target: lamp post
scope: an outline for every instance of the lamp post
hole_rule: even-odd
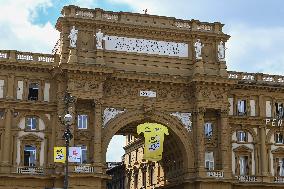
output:
[[[72,132],[71,134],[70,126],[72,122],[72,116],[69,112],[69,108],[70,104],[71,103],[75,102],[75,98],[74,97],[69,94],[71,93],[66,92],[63,100],[65,105],[65,111],[66,113],[63,118],[63,120],[61,116],[60,115],[60,120],[63,125],[65,126],[65,130],[63,136],[63,137],[65,141],[66,152],[65,157],[65,167],[64,184],[64,189],[68,189],[68,163],[69,149],[69,145],[70,141],[73,137]]]

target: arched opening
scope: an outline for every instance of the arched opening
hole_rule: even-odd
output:
[[[156,113],[146,117],[140,112],[127,112],[110,121],[105,127],[103,133],[103,145],[102,154],[105,154],[112,138],[116,135],[125,135],[125,140],[124,153],[121,164],[115,167],[110,167],[106,172],[113,177],[112,181],[108,182],[107,189],[117,188],[133,189],[140,188],[162,188],[165,186],[178,185],[184,182],[184,179],[191,174],[189,170],[193,169],[194,158],[190,134],[178,120],[162,113]],[[137,126],[146,122],[157,123],[163,125],[168,129],[169,135],[165,135],[163,153],[162,159],[159,161],[148,161],[143,158],[145,141],[143,134],[137,135]],[[106,161],[106,156],[102,158]]]

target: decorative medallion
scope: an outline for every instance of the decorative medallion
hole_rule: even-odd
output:
[[[103,121],[103,126],[104,128],[106,124],[112,119],[116,117],[116,115],[120,114],[125,112],[127,110],[118,110],[114,108],[107,108],[104,110]]]

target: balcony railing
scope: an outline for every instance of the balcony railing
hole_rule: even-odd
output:
[[[274,182],[277,183],[284,183],[284,176],[277,176],[279,177],[274,177]]]
[[[228,71],[228,78],[231,79],[246,82],[244,81],[249,82],[265,83],[270,84],[283,84],[284,86],[284,76],[276,75],[271,75],[259,73],[254,73],[238,72]]]
[[[74,167],[74,172],[77,173],[94,173],[95,171],[94,167],[89,165],[79,165]]]
[[[224,176],[224,172],[222,171],[213,170],[211,171],[207,171],[207,177],[208,177],[223,178]]]
[[[40,167],[17,167],[16,173],[17,172],[19,174],[23,174],[38,175],[43,175],[44,173],[44,168]]]
[[[236,176],[236,179],[240,182],[262,182],[262,177],[253,176],[247,175],[240,175]]]
[[[0,50],[0,61],[2,60],[9,62],[22,62],[41,63],[46,63],[51,64],[55,62],[55,57],[59,55],[48,54],[34,53],[26,52],[22,52],[11,50]]]

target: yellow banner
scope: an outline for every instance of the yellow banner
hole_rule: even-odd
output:
[[[162,159],[164,137],[164,135],[169,135],[167,127],[164,126],[160,124],[154,123],[145,123],[137,126],[137,134],[144,133],[145,142],[144,159],[151,161],[158,161]]]
[[[65,163],[66,157],[66,147],[54,147],[54,162],[59,163]]]

